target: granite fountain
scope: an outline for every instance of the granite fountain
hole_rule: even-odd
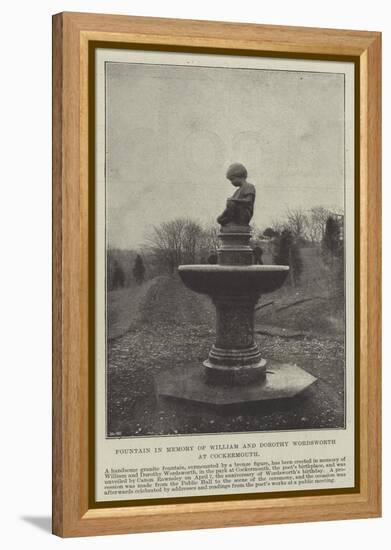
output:
[[[247,181],[247,170],[242,164],[236,163],[229,167],[226,177],[237,188],[232,197],[228,198],[225,210],[216,220],[220,225],[219,239],[221,243],[217,253],[217,263],[213,265],[179,265],[178,272],[181,280],[191,291],[208,295],[216,307],[216,340],[202,365],[185,365],[180,369],[175,369],[156,379],[159,396],[221,406],[288,399],[296,396],[310,386],[316,379],[297,365],[264,358],[254,336],[255,306],[262,295],[275,291],[283,285],[289,273],[289,267],[284,265],[254,265],[254,255],[250,242],[252,234],[249,224],[253,214],[255,198],[255,186]]]

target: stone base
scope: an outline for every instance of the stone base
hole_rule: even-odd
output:
[[[227,407],[255,403],[285,400],[293,398],[311,386],[317,379],[296,365],[267,361],[266,380],[246,385],[216,385],[207,380],[205,370],[199,365],[192,365],[181,368],[176,368],[158,375],[155,380],[157,392],[160,397],[169,398],[218,407]]]
[[[209,359],[203,362],[205,369],[205,380],[207,384],[216,385],[240,385],[263,381],[265,380],[266,366],[266,360],[261,358],[261,360],[251,365],[239,366],[217,365],[210,360]]]

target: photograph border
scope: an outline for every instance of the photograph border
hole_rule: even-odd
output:
[[[90,213],[89,249],[91,260],[89,264],[90,317],[91,323],[90,329],[89,368],[89,416],[91,420],[89,434],[91,454],[89,496],[90,508],[99,508],[125,506],[154,505],[167,503],[167,499],[172,503],[201,502],[211,502],[242,499],[245,494],[245,499],[262,499],[276,497],[296,497],[300,496],[355,493],[359,492],[360,475],[359,430],[354,430],[354,486],[337,488],[277,490],[272,492],[256,493],[224,494],[201,496],[151,497],[143,499],[129,499],[96,501],[96,440],[97,426],[95,412],[99,403],[96,397],[97,381],[96,340],[95,336],[96,318],[96,264],[96,238],[95,234],[96,222],[96,180],[97,154],[96,117],[97,107],[96,52],[100,49],[107,49],[127,51],[140,50],[188,53],[205,53],[201,48],[185,48],[167,47],[163,49],[138,47],[122,42],[98,42],[90,41],[89,46],[89,79],[88,83],[89,141],[89,203],[92,207]],[[344,427],[302,428],[286,430],[292,432],[308,432],[314,430],[332,430],[345,431],[347,411],[346,396],[346,346],[345,344],[344,403]],[[354,425],[359,425],[359,410],[356,406],[359,389],[359,381],[358,362],[354,362],[353,411]],[[355,299],[354,354],[358,355],[358,323],[360,306],[358,290],[355,294]],[[359,197],[359,180],[355,165],[354,169],[355,175],[353,184],[355,197]],[[199,437],[206,434],[198,432],[193,434],[188,433],[184,434],[178,433],[174,437],[190,436]],[[354,148],[353,157],[358,158],[358,141],[354,132]],[[354,260],[356,264],[359,248],[353,249]],[[107,384],[108,366],[107,351],[105,376]],[[359,289],[359,280],[354,280],[354,289]],[[356,93],[354,99],[355,106],[360,104]],[[354,126],[357,121],[358,111],[354,112]],[[118,436],[108,437],[106,432],[106,439],[118,440]],[[323,61],[334,61],[341,60],[328,57]],[[170,437],[174,434],[159,434],[160,437]],[[105,390],[106,408],[108,403],[106,384]],[[276,58],[272,53],[261,57]],[[119,439],[131,439],[135,436],[125,436]],[[346,198],[346,181],[344,191],[344,206]],[[147,435],[147,439],[156,438],[156,435]],[[225,55],[244,55],[230,52]],[[296,55],[295,59],[307,59]],[[107,409],[106,411],[106,431],[107,429]],[[346,302],[344,312],[346,320]],[[255,432],[244,432],[249,435]],[[353,61],[356,75],[356,65]]]
[[[381,34],[374,32],[268,26],[261,25],[73,13],[64,13],[53,16],[53,532],[60,536],[74,536],[230,526],[380,516],[380,139],[380,62]],[[96,503],[94,495],[94,440],[95,428],[94,355],[94,264],[95,250],[94,227],[95,113],[94,104],[95,82],[94,51],[100,47],[309,59],[351,61],[355,67],[355,418],[355,488],[327,489],[273,493],[105,502]]]

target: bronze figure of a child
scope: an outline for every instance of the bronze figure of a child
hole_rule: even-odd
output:
[[[222,227],[230,223],[237,225],[248,225],[253,215],[253,209],[255,198],[255,186],[252,184],[246,181],[247,175],[247,170],[241,163],[235,163],[230,165],[227,171],[226,176],[234,186],[238,188],[233,195],[233,196],[227,199],[226,208],[221,215],[217,218],[217,221]]]

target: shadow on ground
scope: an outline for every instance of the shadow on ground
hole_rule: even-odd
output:
[[[51,517],[45,516],[22,516],[21,519],[39,529],[47,533],[52,533],[52,522]]]

